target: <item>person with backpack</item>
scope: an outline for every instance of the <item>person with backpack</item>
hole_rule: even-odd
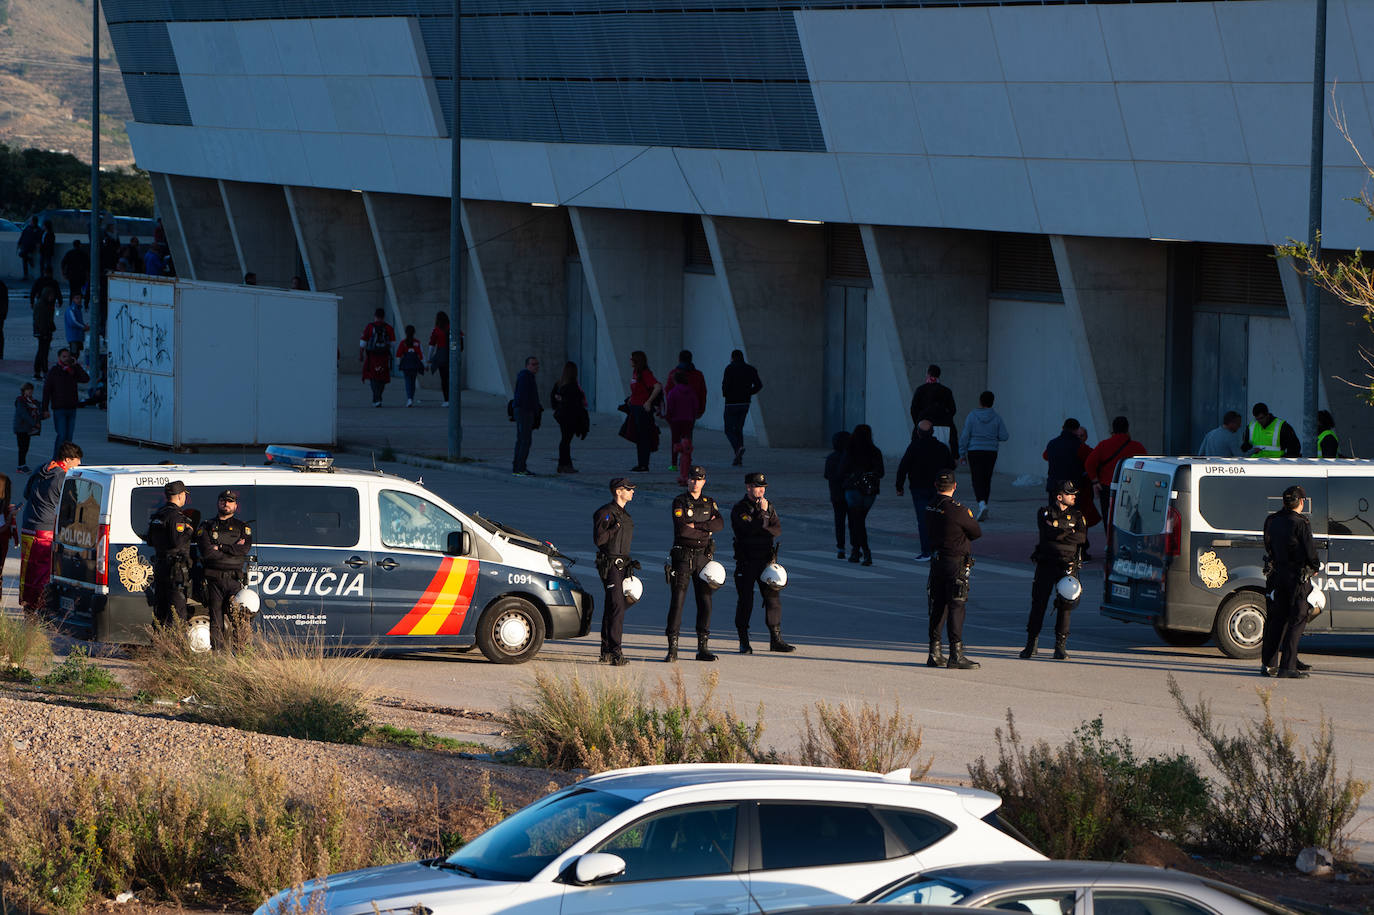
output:
[[[416,378],[425,371],[423,350],[415,335],[415,327],[408,324],[405,328],[406,335],[397,348],[396,353],[399,367],[404,379],[406,395],[406,407],[412,407],[416,402]]]
[[[371,385],[373,407],[381,407],[383,391],[391,378],[390,366],[391,362],[392,346],[396,341],[394,329],[385,321],[385,309],[376,308],[374,321],[366,326],[360,338],[360,359],[363,363],[362,379]]]

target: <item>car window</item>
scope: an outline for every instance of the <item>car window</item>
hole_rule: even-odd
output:
[[[257,543],[322,547],[346,547],[358,544],[360,531],[360,501],[357,489],[351,486],[297,486],[261,485],[257,488],[257,524],[254,531]]]
[[[886,808],[880,808],[877,815],[885,821],[904,847],[904,853],[914,853],[928,847],[953,832],[955,827],[944,820],[923,811]]]
[[[885,832],[871,811],[865,807],[833,804],[760,803],[758,810],[763,869],[810,867],[884,860],[888,857]]]
[[[671,810],[637,822],[619,833],[595,850],[617,855],[627,862],[625,872],[613,879],[615,883],[708,876],[729,873],[733,868],[738,807],[734,803]]]
[[[235,516],[249,525],[256,525],[254,486],[237,487],[222,485],[217,486],[193,485],[194,477],[172,475],[171,479],[180,479],[187,484],[188,499],[181,510],[198,526],[201,518],[212,518],[216,516],[218,507],[218,493],[227,488],[236,488],[240,497]],[[166,502],[162,486],[139,486],[131,490],[128,516],[131,527],[140,536],[146,533],[151,515]],[[261,539],[255,526],[255,539]]]
[[[463,529],[458,519],[428,500],[412,494],[393,490],[382,490],[378,497],[381,540],[386,547],[445,552],[449,534]]]
[[[1320,535],[1326,533],[1326,479],[1316,478],[1257,476],[1236,476],[1209,474],[1199,480],[1198,509],[1208,526],[1219,531],[1261,532],[1267,515],[1282,509],[1282,492],[1289,486],[1296,484],[1302,485],[1309,498],[1301,510],[1310,520],[1313,533]]]
[[[1374,477],[1329,477],[1328,482],[1328,530],[1331,535],[1342,536],[1350,535],[1367,537],[1374,534],[1374,514],[1371,510],[1371,505],[1374,501]]]
[[[1194,902],[1170,895],[1128,890],[1093,891],[1092,898],[1092,915],[1213,915],[1211,910]]]
[[[1113,515],[1114,526],[1128,533],[1151,535],[1162,533],[1165,529],[1166,517],[1173,479],[1167,474],[1122,467],[1117,484],[1116,503]]]
[[[1074,912],[1077,893],[1073,890],[1041,891],[1021,891],[993,897],[977,906],[981,908],[988,908],[1012,912],[1031,913],[1031,915],[1070,915]]]
[[[955,905],[969,893],[968,889],[956,883],[937,878],[918,878],[894,888],[879,896],[868,901],[877,903],[890,904]]]

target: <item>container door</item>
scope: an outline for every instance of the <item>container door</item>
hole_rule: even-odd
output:
[[[1374,477],[1341,477],[1328,477],[1328,525],[1329,547],[1321,581],[1327,600],[1327,612],[1318,616],[1309,626],[1314,629],[1330,628],[1343,630],[1374,629],[1374,491]]]
[[[476,621],[467,619],[479,573],[479,561],[458,555],[447,555],[452,533],[462,533],[462,522],[436,503],[417,494],[375,485],[375,548],[372,553],[374,586],[372,632],[390,644],[457,636],[473,629]]]

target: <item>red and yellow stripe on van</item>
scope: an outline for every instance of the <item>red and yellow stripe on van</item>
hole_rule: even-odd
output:
[[[460,632],[478,580],[479,561],[456,558],[445,558],[433,578],[416,604],[387,634],[405,636],[456,635]]]

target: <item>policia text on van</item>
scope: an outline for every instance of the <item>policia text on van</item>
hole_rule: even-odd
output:
[[[1114,485],[1114,551],[1107,559],[1102,614],[1120,621],[1150,623],[1167,643],[1178,645],[1201,645],[1213,638],[1223,653],[1236,659],[1260,656],[1266,610],[1263,531],[1265,517],[1281,508],[1284,489],[1299,484],[1308,496],[1300,510],[1309,519],[1321,567],[1314,580],[1326,596],[1327,609],[1308,624],[1307,635],[1374,632],[1374,461],[1302,459],[1228,459],[1140,457],[1121,462]]]
[[[485,518],[466,515],[414,482],[378,472],[301,473],[287,468],[156,466],[83,466],[67,475],[56,518],[52,596],[47,610],[63,629],[109,642],[143,641],[152,618],[153,549],[140,538],[169,481],[182,480],[190,496],[186,508],[198,525],[200,510],[213,512],[217,493],[228,488],[238,492],[238,516],[253,527],[254,544],[248,567],[248,586],[261,597],[255,628],[291,636],[323,637],[330,644],[420,648],[478,648],[492,661],[518,664],[535,656],[546,638],[561,639],[587,635],[593,614],[593,598],[568,571],[569,562],[553,546]]]

